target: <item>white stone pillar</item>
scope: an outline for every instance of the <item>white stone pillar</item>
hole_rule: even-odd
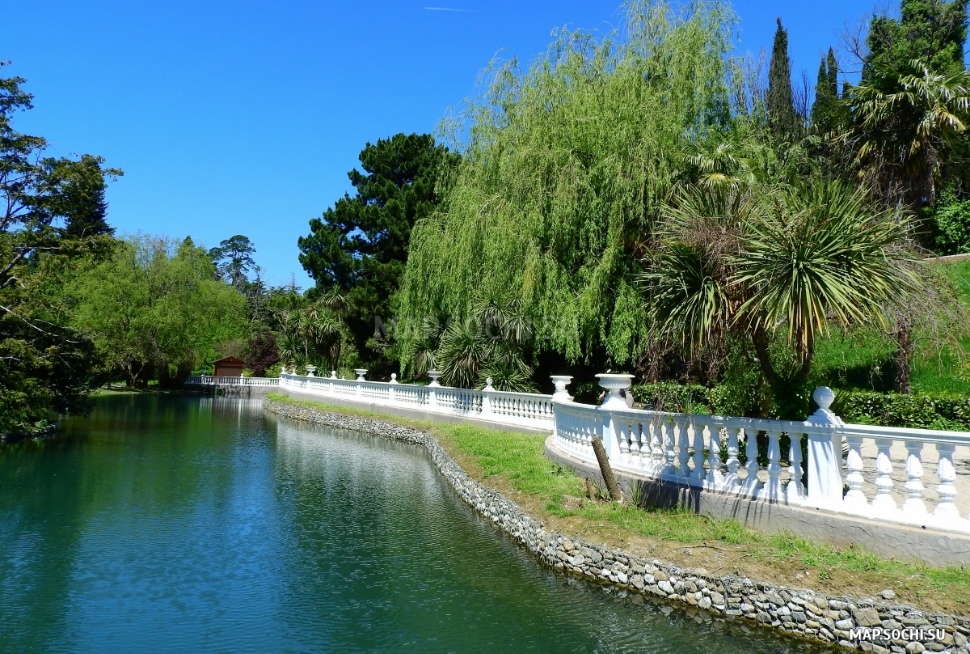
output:
[[[481,416],[486,417],[493,416],[492,407],[491,392],[494,392],[493,383],[493,379],[489,376],[486,380],[486,385],[482,390],[482,397]]]
[[[628,391],[634,376],[629,374],[597,374],[599,385],[609,392],[599,409],[602,413],[602,438],[608,457],[612,460],[618,460],[620,453],[619,430],[612,417],[612,411],[628,409],[626,400],[620,391]]]
[[[428,375],[431,380],[429,384],[429,406],[435,409],[437,408],[437,401],[436,388],[440,387],[438,380],[441,376],[442,373],[438,371],[428,371]]]
[[[395,390],[395,385],[398,385],[396,372],[391,374],[391,379],[389,383],[389,403],[396,403]]]
[[[842,492],[843,488],[841,470],[842,437],[840,428],[845,424],[836,414],[829,409],[835,397],[833,391],[827,387],[818,387],[813,394],[813,398],[820,408],[807,418],[805,422],[825,428],[817,433],[807,434],[808,450],[808,500],[811,504],[831,506],[842,503]]]

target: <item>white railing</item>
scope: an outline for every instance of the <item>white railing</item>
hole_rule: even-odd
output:
[[[229,376],[194,375],[187,378],[185,384],[202,385],[222,385],[245,386],[257,386],[261,387],[276,386],[280,383],[278,378]]]
[[[428,412],[482,419],[503,424],[552,429],[554,422],[553,395],[505,392],[492,389],[490,379],[486,388],[481,390],[446,387],[437,382],[439,373],[430,373],[434,381],[426,386],[397,383],[395,374],[389,382],[368,381],[363,378],[367,370],[357,370],[358,378],[354,380],[339,379],[334,372],[330,377],[302,376],[284,372],[280,378],[280,388],[323,397],[351,399],[388,406],[397,406],[420,409]]]
[[[591,438],[602,437],[612,467],[619,472],[765,501],[822,508],[878,520],[970,533],[968,514],[970,478],[966,457],[955,466],[955,451],[965,455],[970,443],[970,433],[847,425],[828,409],[834,396],[829,389],[818,389],[814,396],[821,408],[804,422],[769,420],[631,410],[616,392],[624,387],[619,381],[607,379],[600,382],[613,392],[600,408],[567,401],[556,401],[553,445],[562,452],[596,466]],[[768,450],[761,453],[765,466],[759,463],[758,434]],[[807,461],[803,461],[801,441],[807,442]],[[787,451],[782,451],[782,441],[788,441]],[[923,463],[929,463],[932,472],[928,474]]]

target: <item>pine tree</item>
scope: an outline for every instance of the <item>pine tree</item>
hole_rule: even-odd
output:
[[[787,140],[791,138],[797,124],[797,118],[795,113],[791,83],[791,63],[788,54],[788,43],[787,30],[784,29],[780,18],[778,18],[769,70],[769,86],[767,96],[767,108],[770,128],[773,135],[780,140]]]

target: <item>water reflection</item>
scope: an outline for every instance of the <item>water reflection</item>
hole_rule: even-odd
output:
[[[61,439],[0,449],[0,651],[389,651],[710,652],[779,652],[803,647],[768,632],[744,628],[618,593],[549,570],[461,503],[438,475],[422,449],[349,432],[300,425],[262,413],[259,400],[216,397],[115,397],[100,399],[92,418],[68,420]]]

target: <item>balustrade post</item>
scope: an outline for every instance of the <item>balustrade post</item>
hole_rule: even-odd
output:
[[[959,512],[954,503],[957,494],[955,485],[956,475],[953,459],[955,444],[936,443],[936,447],[939,455],[937,472],[939,484],[936,488],[939,498],[937,506],[934,512],[935,516],[946,519],[959,518]]]
[[[362,397],[363,393],[363,386],[360,382],[366,381],[365,376],[368,371],[367,369],[355,369],[354,372],[357,376],[355,386],[355,393],[357,397]]]
[[[436,410],[438,406],[436,389],[441,386],[438,381],[442,373],[435,371],[428,371],[428,375],[431,380],[428,386],[428,400],[429,406],[432,410]]]
[[[620,395],[622,391],[628,391],[634,375],[624,374],[597,374],[596,376],[599,380],[599,385],[609,392],[599,410],[603,412],[602,426],[603,432],[602,437],[607,454],[610,459],[619,456],[621,451],[619,439],[620,434],[615,424],[611,412],[615,410],[624,410],[628,408],[625,399]]]
[[[396,401],[396,392],[395,385],[398,385],[396,373],[392,373],[391,378],[389,383],[388,392],[389,403],[393,405]]]
[[[925,489],[921,480],[924,473],[921,457],[923,443],[919,441],[906,441],[907,457],[905,468],[907,479],[905,486],[907,493],[907,497],[902,506],[903,513],[914,517],[922,517],[928,512],[922,497]]]
[[[314,373],[317,368],[317,367],[312,365],[309,365],[305,366],[307,372],[306,376],[311,378],[315,376]]]
[[[789,470],[790,478],[785,490],[785,494],[786,500],[790,503],[800,503],[804,498],[804,489],[802,479],[803,470],[801,465],[802,459],[801,445],[800,445],[803,434],[789,432],[790,442],[789,462],[790,462]]]
[[[875,481],[876,491],[872,504],[874,510],[881,513],[889,513],[896,510],[896,504],[891,494],[894,483],[891,478],[893,469],[890,454],[890,448],[892,444],[892,439],[886,438],[880,438],[875,441],[877,446],[876,471],[877,476]]]
[[[825,428],[814,430],[808,433],[808,500],[815,505],[835,505],[841,503],[843,489],[841,471],[841,428],[845,423],[829,409],[835,397],[834,392],[826,387],[818,387],[813,394],[813,398],[818,405],[818,410],[808,417],[806,422]]]
[[[481,413],[482,417],[487,417],[492,416],[493,412],[492,407],[492,401],[491,394],[494,390],[493,385],[493,378],[489,377],[486,380],[486,385],[482,391],[482,402]]]

